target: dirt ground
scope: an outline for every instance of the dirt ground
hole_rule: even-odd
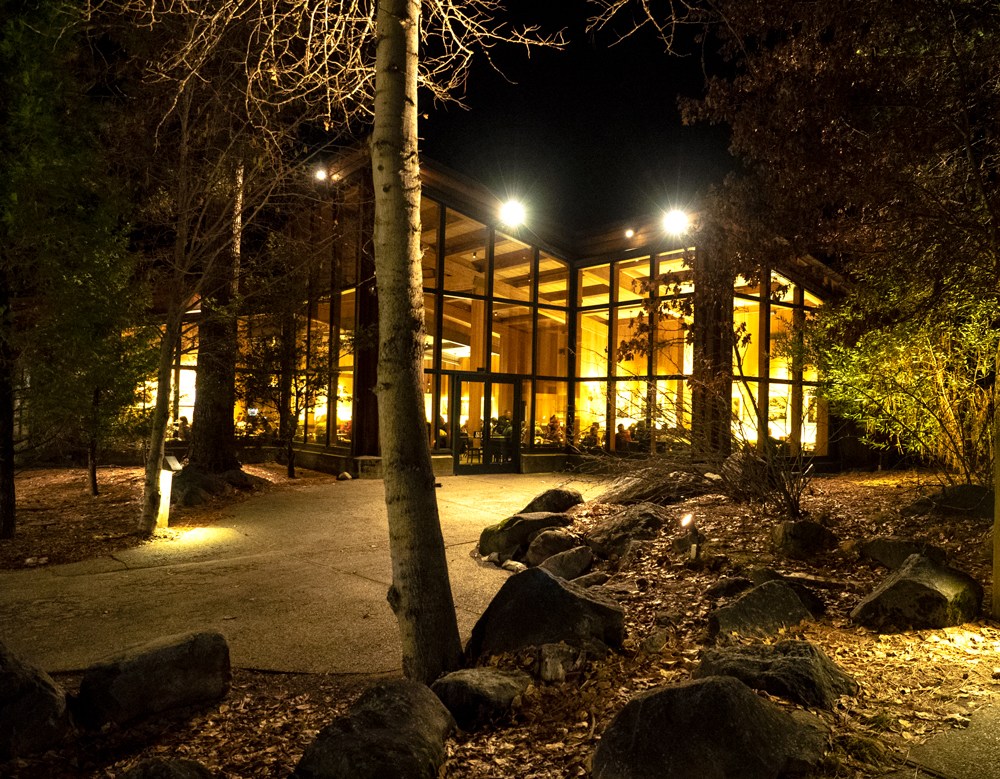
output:
[[[695,498],[668,508],[677,519],[689,514],[706,537],[704,565],[692,565],[672,550],[672,530],[628,560],[612,579],[625,609],[628,638],[624,652],[593,664],[561,684],[532,686],[509,722],[483,734],[463,734],[450,742],[446,776],[545,779],[589,776],[589,759],[602,731],[630,697],[650,687],[687,678],[707,640],[706,615],[713,606],[701,594],[717,580],[758,564],[827,581],[819,591],[828,606],[826,615],[788,634],[814,642],[861,684],[860,694],[842,700],[833,712],[815,712],[831,726],[830,753],[817,777],[874,777],[904,762],[907,747],[947,728],[967,726],[971,713],[1000,694],[1000,630],[992,620],[943,630],[880,635],[849,623],[849,610],[885,576],[885,571],[860,563],[850,541],[877,535],[904,534],[946,548],[951,563],[982,582],[989,604],[991,583],[991,521],[964,513],[943,511],[915,501],[937,489],[933,479],[922,473],[848,474],[816,478],[803,500],[810,517],[828,525],[842,541],[841,549],[805,563],[775,557],[768,530],[782,518],[714,494]],[[231,694],[218,706],[125,731],[84,735],[60,751],[0,766],[0,775],[19,777],[114,777],[145,756],[168,755],[196,759],[222,777],[287,777],[318,730],[347,706],[370,678],[274,674],[236,671]],[[138,512],[142,476],[138,469],[110,468],[101,470],[101,496],[88,496],[82,470],[29,470],[18,476],[19,537],[0,543],[0,569],[59,564],[106,554],[143,542],[130,533]],[[171,524],[208,525],[229,502],[254,498],[237,494],[175,515]],[[268,482],[266,489],[295,489],[278,466],[252,466],[247,469]],[[590,503],[577,511],[576,530],[600,518],[607,507]],[[79,677],[65,674],[56,680],[72,693]],[[653,651],[642,643],[656,632],[665,637]],[[303,482],[334,477],[300,470]],[[520,658],[501,658],[501,664],[517,665]]]

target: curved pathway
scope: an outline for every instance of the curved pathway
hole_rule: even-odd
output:
[[[15,653],[50,672],[81,669],[132,644],[196,629],[218,629],[228,637],[234,666],[281,671],[331,673],[384,673],[400,671],[400,649],[393,615],[385,599],[391,576],[382,481],[357,480],[319,485],[303,485],[254,497],[233,507],[224,519],[209,527],[188,530],[109,557],[81,563],[0,574],[0,637]],[[556,474],[443,477],[438,500],[460,630],[464,639],[508,574],[471,556],[482,528],[509,516],[546,488],[566,483],[566,476]],[[571,484],[586,495],[599,489],[585,483]]]

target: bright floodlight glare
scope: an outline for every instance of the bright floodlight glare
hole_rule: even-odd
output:
[[[674,209],[664,214],[663,221],[663,227],[669,233],[675,235],[682,235],[687,232],[690,224],[690,219],[687,213],[678,209]]]
[[[518,200],[510,199],[501,206],[500,213],[500,219],[506,225],[512,227],[516,227],[524,223],[526,215],[525,207]]]
[[[316,180],[321,181],[325,181],[328,176],[327,170],[324,168],[317,168],[314,174]]]
[[[634,237],[635,233],[633,229],[630,228],[625,230],[625,237],[630,239],[630,238]]]

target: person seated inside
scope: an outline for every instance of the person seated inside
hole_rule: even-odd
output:
[[[546,440],[551,443],[561,443],[563,439],[563,431],[562,426],[557,416],[554,414],[551,415],[544,435]]]
[[[615,436],[615,450],[623,452],[628,450],[628,446],[630,441],[630,437],[628,432],[622,423],[617,424],[617,430]]]
[[[583,447],[592,449],[600,446],[601,440],[600,427],[598,422],[594,422],[590,427],[588,431],[581,440],[581,444]]]

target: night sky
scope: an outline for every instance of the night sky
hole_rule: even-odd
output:
[[[652,34],[642,33],[612,47],[613,33],[586,34],[582,3],[561,0],[558,11],[550,10],[554,3],[529,3],[519,15],[523,20],[543,22],[549,30],[566,26],[570,42],[564,51],[538,50],[529,59],[522,49],[512,49],[503,56],[503,68],[511,83],[481,63],[471,74],[465,101],[468,107],[422,105],[422,153],[481,182],[501,196],[519,196],[537,216],[571,228],[600,226],[658,213],[672,207],[696,207],[700,193],[720,181],[733,166],[726,150],[726,129],[708,126],[682,127],[677,106],[677,95],[698,96],[703,81],[701,59],[697,52],[683,59],[666,55],[663,45]]]

